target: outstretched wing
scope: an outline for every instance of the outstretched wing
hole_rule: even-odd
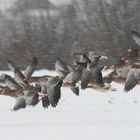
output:
[[[25,80],[24,76],[21,72],[21,70],[20,72],[17,68],[14,73],[15,75],[15,80],[21,87],[25,89],[25,88],[29,88],[30,87],[29,83]]]
[[[48,80],[47,86],[47,90],[49,102],[52,107],[56,107],[58,103],[60,98],[61,98],[61,88],[63,81],[55,78],[51,79],[49,82]]]
[[[17,68],[11,60],[8,60],[8,66],[10,70],[14,72],[15,81],[23,88],[25,88],[29,87],[29,84],[26,80],[25,82],[25,78],[21,71]]]
[[[10,60],[8,60],[8,65],[9,69],[13,72],[15,71],[16,67],[12,61]]]
[[[96,84],[99,84],[103,85],[104,84],[103,79],[102,72],[103,66],[97,65],[99,66],[97,66],[93,69],[92,70],[92,79],[90,80],[94,80],[98,83]]]
[[[22,88],[21,87],[12,77],[6,74],[3,74],[0,76],[4,78],[2,79],[4,79],[6,84],[9,88],[13,90],[18,89]]]
[[[25,98],[16,98],[16,102],[13,108],[14,111],[16,111],[22,108],[25,108],[26,107],[26,103],[24,99]]]
[[[140,71],[138,70],[130,70],[127,75],[127,78],[125,84],[124,90],[127,92],[134,88],[140,80]]]
[[[44,97],[42,97],[42,105],[44,108],[48,108],[50,104],[49,101],[48,96]],[[46,94],[47,94],[47,87],[45,83],[42,83],[41,86],[41,93]]]
[[[86,69],[84,69],[82,74],[81,81],[81,89],[86,89],[89,83],[92,76],[92,75],[91,71],[90,71]]]
[[[60,77],[64,77],[69,73],[69,69],[65,62],[59,58],[58,57],[55,63],[55,69],[57,72],[59,76]]]
[[[136,44],[140,46],[140,34],[138,33],[139,32],[133,31],[131,33],[133,39],[136,43]]]
[[[35,70],[38,63],[38,61],[37,57],[33,57],[31,62],[29,66],[28,66],[24,72],[24,75],[26,78],[31,77],[31,76]]]

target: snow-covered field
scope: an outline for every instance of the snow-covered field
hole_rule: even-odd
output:
[[[140,140],[140,88],[138,85],[131,93],[123,93],[123,86],[113,83],[113,87],[116,87],[118,91],[114,92],[109,92],[103,93],[90,89],[85,90],[80,92],[80,96],[78,97],[73,94],[70,89],[66,88],[62,88],[62,97],[57,108],[50,108],[46,110],[42,108],[40,103],[35,107],[27,107],[26,109],[20,110],[16,112],[10,111],[14,104],[14,99],[8,97],[0,96],[0,140],[34,140],[42,140],[40,139],[49,140]],[[35,75],[40,75],[49,74],[53,75],[54,72],[43,71],[35,72]]]

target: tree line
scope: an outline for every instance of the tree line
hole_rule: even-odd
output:
[[[140,0],[73,0],[66,4],[57,5],[51,2],[51,0],[18,0],[13,3],[11,7],[0,11],[0,69],[7,69],[6,63],[8,59],[12,59],[23,70],[27,64],[32,57],[33,56],[37,56],[39,59],[39,64],[38,68],[43,68],[54,69],[54,63],[57,57],[61,57],[67,62],[69,62],[71,52],[74,51],[86,52],[95,50],[101,54],[109,56],[108,64],[111,64],[117,61],[118,56],[123,55],[129,47],[136,46],[131,37],[131,31],[133,30],[140,31]]]

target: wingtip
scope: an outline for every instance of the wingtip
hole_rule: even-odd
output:
[[[78,96],[79,96],[79,87],[72,87],[71,89],[74,94]]]

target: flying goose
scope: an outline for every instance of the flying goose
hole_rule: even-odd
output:
[[[53,77],[55,78],[49,78],[48,81],[41,84],[41,93],[46,94],[47,96],[42,98],[42,105],[44,108],[48,108],[48,106],[56,107],[58,103],[60,98],[61,98],[61,89],[63,82],[62,80],[57,77]]]
[[[73,68],[66,64],[62,59],[58,58],[57,59],[55,65],[55,69],[58,74],[59,77],[62,78],[67,77],[65,76],[73,70]]]
[[[32,59],[31,63],[30,64],[26,69],[24,72],[25,80],[27,80],[31,77],[33,73],[36,69],[38,62],[37,56],[36,58],[35,55]]]

